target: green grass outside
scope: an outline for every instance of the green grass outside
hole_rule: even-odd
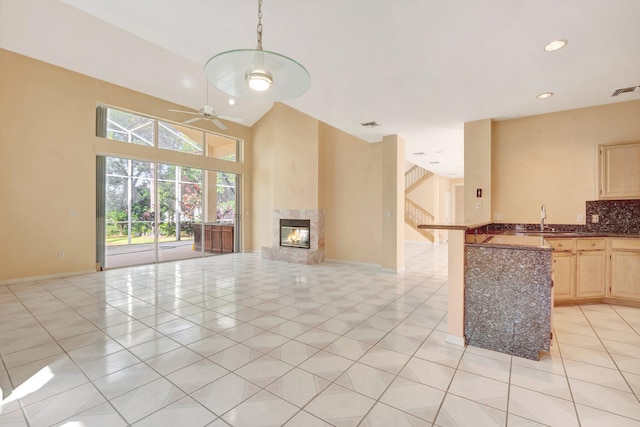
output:
[[[127,236],[111,236],[106,238],[106,243],[113,246],[118,245],[128,245],[128,240]],[[131,244],[145,244],[154,243],[154,236],[150,235],[142,235],[144,236],[131,237]],[[158,239],[159,242],[163,242],[176,241],[175,236],[159,236]],[[192,237],[186,236],[181,237],[186,240],[192,239]]]

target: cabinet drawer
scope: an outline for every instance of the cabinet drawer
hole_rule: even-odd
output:
[[[553,239],[546,239],[556,252],[563,251],[573,251],[575,248],[575,239]]]
[[[581,238],[576,241],[578,251],[579,250],[585,251],[592,250],[605,250],[605,239],[600,239]]]
[[[631,250],[640,250],[640,239],[612,239],[611,244],[612,249]]]

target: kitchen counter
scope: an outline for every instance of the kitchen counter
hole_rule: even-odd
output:
[[[464,335],[468,344],[478,347],[535,360],[539,359],[539,351],[550,351],[552,296],[552,246],[548,244],[543,236],[489,235],[475,242],[465,244],[464,295]],[[468,239],[479,236],[467,235]]]
[[[538,231],[518,230],[512,230],[502,231],[490,230],[491,235],[510,236],[542,236],[546,238],[583,238],[581,237],[589,238],[600,237],[607,238],[605,237],[624,238],[640,238],[640,234],[622,233],[600,232],[567,231],[546,231],[542,232]]]
[[[470,245],[489,245],[493,247],[507,247],[515,249],[519,248],[524,249],[532,249],[532,248],[553,250],[552,246],[545,240],[545,236],[521,235],[482,235],[480,239],[473,235],[468,235],[466,243]]]
[[[495,311],[500,310],[508,314],[513,329],[521,333],[522,318],[515,322],[514,312],[521,306],[523,311],[528,311],[527,299],[522,294],[526,292],[530,300],[534,301],[534,311],[542,310],[542,329],[549,333],[537,336],[521,334],[521,338],[527,336],[529,351],[522,357],[537,358],[536,348],[544,350],[549,343],[551,306],[551,249],[546,247],[547,239],[564,238],[593,238],[604,237],[640,239],[640,228],[633,224],[613,229],[609,226],[549,224],[544,232],[540,232],[537,224],[510,224],[489,222],[480,224],[428,224],[417,226],[424,229],[449,229],[448,252],[448,323],[446,341],[461,346],[468,344],[480,346],[499,344],[504,350],[496,350],[510,353],[513,346],[498,343],[497,336],[504,338],[505,333],[498,333],[479,342],[468,339],[473,335],[482,339],[482,332],[472,330],[470,312],[474,310],[464,298],[473,298],[475,308],[483,311],[473,313],[479,325],[484,317],[494,317],[488,324],[500,325],[500,319],[495,319]],[[503,296],[482,298],[482,283],[487,284],[486,290],[492,292],[503,292]],[[479,293],[473,294],[467,293],[467,281],[472,281]],[[525,286],[527,269],[534,272],[530,287]],[[509,292],[518,299],[511,308],[508,301]],[[500,239],[508,236],[528,238],[533,237],[538,240]],[[607,298],[604,302],[620,302],[620,299]],[[502,288],[490,284],[503,283]],[[636,299],[640,301],[640,290]],[[587,212],[594,215],[599,212]]]

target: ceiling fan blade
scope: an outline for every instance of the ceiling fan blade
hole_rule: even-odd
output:
[[[202,119],[202,117],[196,117],[194,118],[193,118],[183,122],[184,124],[188,124],[193,123],[197,121]]]
[[[216,126],[222,130],[226,130],[227,128],[228,127],[221,122],[221,121],[216,118],[212,118],[214,119],[211,119],[211,122],[215,124]]]
[[[201,114],[198,112],[187,111],[181,110],[170,109],[167,111],[174,112],[182,113],[186,114],[197,115]]]
[[[222,115],[217,115],[217,117],[224,120],[236,122],[240,123],[243,122],[243,119],[235,117],[226,116]]]

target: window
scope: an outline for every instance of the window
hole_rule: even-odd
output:
[[[237,162],[238,152],[238,145],[236,140],[234,139],[211,133],[206,133],[207,152],[207,156],[213,158]]]
[[[150,118],[123,111],[108,108],[106,118],[106,138],[141,145],[154,146],[154,120]]]
[[[196,155],[234,162],[239,161],[239,140],[185,125],[157,119],[135,113],[99,105],[97,109],[97,135],[108,139]]]
[[[201,155],[203,150],[203,132],[192,128],[158,120],[158,148],[167,149],[187,153]]]

